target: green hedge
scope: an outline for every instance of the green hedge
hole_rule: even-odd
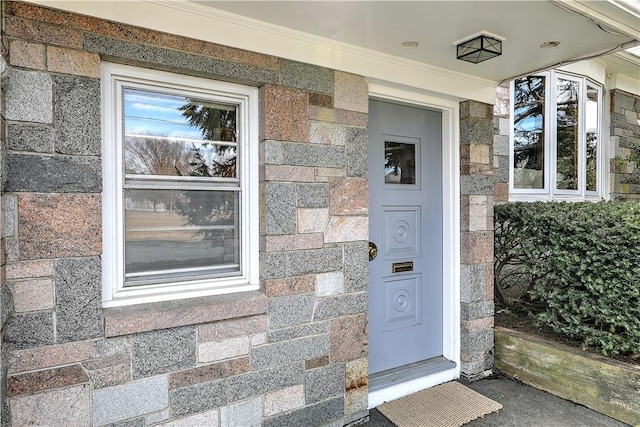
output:
[[[640,204],[631,202],[569,203],[536,203],[511,203],[497,206],[495,210],[495,261],[496,299],[500,303],[525,309],[534,316],[536,321],[570,337],[580,339],[585,347],[596,349],[604,354],[640,354]],[[518,286],[524,289],[519,299],[507,298],[508,290]]]

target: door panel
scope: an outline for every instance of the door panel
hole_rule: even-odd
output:
[[[378,245],[378,254],[370,263],[370,286],[369,327],[370,341],[369,372],[375,373],[442,355],[443,332],[442,287],[442,118],[440,112],[371,100],[369,120],[370,241]]]

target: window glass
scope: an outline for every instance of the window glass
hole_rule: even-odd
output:
[[[544,189],[544,170],[545,136],[544,132],[545,118],[545,76],[529,76],[515,80],[514,91],[514,161],[513,165],[514,171],[514,188],[523,189]]]
[[[599,90],[591,85],[587,85],[587,94],[585,114],[586,146],[586,191],[597,191],[597,165],[598,161],[597,154],[599,129],[598,96]]]
[[[556,188],[561,189],[574,190],[578,190],[578,143],[579,133],[578,129],[579,113],[579,98],[580,84],[576,81],[558,78],[556,82],[556,118],[557,122],[556,135]]]
[[[415,144],[393,142],[385,141],[385,183],[394,184],[416,184],[416,149]]]

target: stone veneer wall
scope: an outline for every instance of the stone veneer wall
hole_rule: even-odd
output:
[[[7,284],[2,288],[2,319],[8,315],[2,347],[8,354],[7,400],[9,409],[4,425],[103,425],[136,426],[159,425],[342,425],[367,416],[367,356],[368,214],[367,151],[368,87],[364,77],[23,3],[4,1],[8,70],[5,107],[8,180],[4,192]],[[260,87],[260,241],[261,291],[111,309],[101,308],[101,217],[100,64],[102,59]]]
[[[461,376],[470,380],[475,380],[490,374],[494,364],[493,351],[494,304],[493,299],[493,207],[495,201],[502,201],[506,198],[504,184],[503,161],[497,154],[502,153],[501,140],[494,137],[494,127],[493,106],[473,101],[465,101],[460,104],[460,129],[461,175],[460,179],[461,253]]]
[[[632,152],[631,147],[636,147],[636,150],[640,150],[640,97],[623,91],[615,89],[611,91],[610,117],[610,134],[611,152],[615,157],[610,160],[610,194],[612,200],[633,200],[640,201],[640,164],[635,162],[627,161]]]

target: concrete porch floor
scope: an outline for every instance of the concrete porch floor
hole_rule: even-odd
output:
[[[498,375],[471,383],[460,381],[465,385],[503,405],[503,409],[496,413],[489,414],[484,417],[473,421],[465,425],[469,427],[488,427],[501,426],[524,427],[624,427],[626,424],[579,405],[526,385],[516,380]],[[394,427],[395,425],[386,418],[378,411],[374,409],[370,411],[370,421],[360,426],[373,427]]]

